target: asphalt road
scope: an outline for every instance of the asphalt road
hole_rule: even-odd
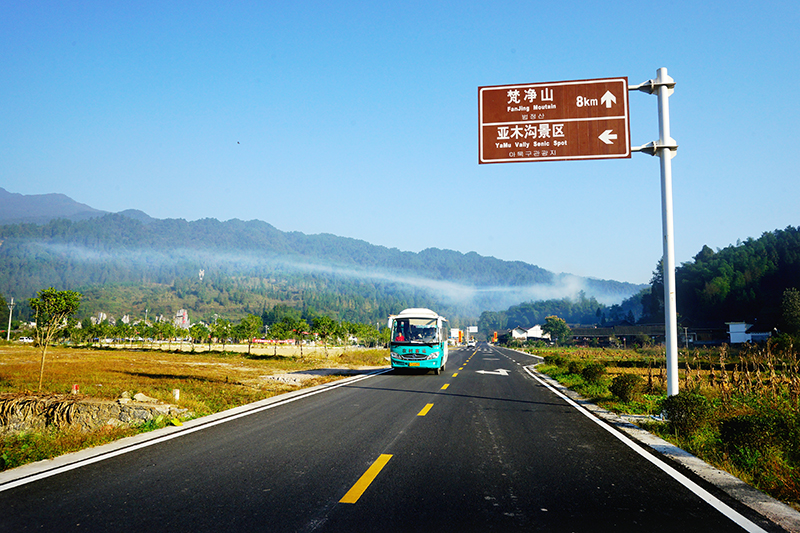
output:
[[[441,375],[384,373],[303,394],[209,424],[199,423],[159,438],[156,444],[131,446],[96,462],[23,483],[0,483],[0,531],[230,531],[345,532],[474,531],[679,532],[781,531],[777,527],[700,481],[700,496],[648,459],[653,454],[636,444],[629,445],[545,387],[525,367],[535,362],[528,356],[482,344],[474,349],[451,350],[447,371]],[[708,490],[711,504],[701,497]]]

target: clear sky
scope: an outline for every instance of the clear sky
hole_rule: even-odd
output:
[[[646,284],[662,253],[659,158],[636,153],[630,159],[478,165],[478,86],[627,76],[631,86],[652,79],[663,66],[678,83],[670,100],[672,136],[680,146],[673,164],[676,257],[678,264],[690,260],[705,244],[718,249],[767,231],[800,225],[800,181],[797,168],[800,3],[792,2],[512,2],[330,2],[99,2],[2,1],[0,10],[0,187],[21,194],[62,193],[102,211],[139,209],[156,218],[264,220],[285,231],[334,234],[410,251],[437,247],[536,264],[551,271]],[[657,97],[640,92],[630,92],[631,140],[636,147],[658,139]]]

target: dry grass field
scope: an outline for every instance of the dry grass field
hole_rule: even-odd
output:
[[[202,416],[267,398],[286,392],[335,380],[353,373],[387,365],[388,350],[372,350],[352,348],[304,349],[302,357],[296,348],[253,348],[249,355],[247,346],[227,346],[223,353],[220,346],[213,346],[216,351],[207,351],[207,345],[195,347],[198,351],[190,351],[187,344],[182,351],[157,350],[99,349],[49,347],[45,363],[42,394],[69,394],[76,385],[79,395],[114,400],[126,391],[132,395],[139,393],[189,410],[195,416]],[[28,434],[6,437],[0,443],[0,470],[106,442],[142,431],[156,428],[159,424],[149,424],[142,428],[109,428],[90,434],[79,434],[73,431],[54,429],[43,434]],[[13,344],[0,344],[0,395],[37,392],[42,350],[33,346]],[[177,388],[180,398],[175,401],[173,393]]]

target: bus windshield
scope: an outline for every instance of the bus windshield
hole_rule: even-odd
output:
[[[391,338],[393,342],[401,342],[427,344],[439,342],[437,323],[437,319],[425,318],[402,318],[394,320]]]

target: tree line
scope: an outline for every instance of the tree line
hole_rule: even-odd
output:
[[[320,341],[325,345],[354,343],[373,347],[388,342],[388,330],[378,325],[335,320],[326,315],[317,314],[311,308],[301,311],[281,303],[259,315],[247,314],[236,322],[219,316],[209,323],[201,321],[194,322],[187,329],[177,326],[170,320],[139,321],[131,322],[102,320],[98,322],[86,317],[80,321],[71,316],[60,331],[59,337],[78,345],[100,343],[107,341],[122,343],[168,342],[170,350],[173,342],[190,342],[194,344],[221,344],[224,351],[226,343],[246,343],[250,345],[257,339],[280,341],[291,340],[299,344],[309,340]]]
[[[170,350],[173,342],[208,343],[210,351],[212,342],[221,343],[224,352],[226,343],[246,342],[250,353],[254,341],[258,338],[278,341],[292,339],[302,348],[303,342],[309,337],[322,342],[325,348],[332,343],[361,343],[372,346],[389,343],[389,328],[349,322],[338,322],[325,315],[317,315],[311,309],[301,314],[286,305],[278,305],[258,316],[249,313],[236,324],[224,318],[218,318],[211,324],[197,322],[186,328],[179,327],[169,320],[128,322],[122,321],[111,323],[107,320],[96,322],[86,318],[80,323],[74,316],[79,308],[82,296],[79,292],[68,290],[57,290],[51,287],[40,291],[36,297],[29,299],[28,303],[34,314],[33,336],[41,351],[39,391],[42,386],[47,350],[50,345],[59,340],[67,340],[75,345],[102,343],[113,341],[124,344],[164,342],[168,342]]]
[[[676,268],[676,296],[679,321],[688,325],[696,325],[740,321],[758,325],[764,330],[791,330],[791,316],[784,301],[793,289],[800,289],[800,229],[789,226],[785,229],[766,232],[758,239],[749,239],[716,251],[705,245],[691,261]],[[644,320],[663,321],[663,278],[660,262],[651,279],[650,288],[644,291],[642,299]]]
[[[693,259],[676,268],[676,297],[679,324],[688,327],[720,326],[727,322],[745,322],[756,325],[763,331],[771,331],[792,336],[800,335],[800,228],[790,226],[785,229],[766,232],[758,239],[751,238],[716,251],[705,245]],[[625,320],[633,324],[664,324],[664,288],[662,264],[659,260],[652,275],[649,286],[617,305],[606,306],[583,294],[576,299],[567,299],[526,302],[498,312],[483,311],[478,328],[484,333],[542,324],[547,316],[555,315],[572,324],[603,324]]]
[[[547,323],[547,318],[553,316],[572,324],[595,324],[602,325],[626,320],[631,323],[635,323],[641,319],[642,314],[641,293],[632,296],[621,303],[609,306],[598,302],[596,298],[587,296],[584,292],[580,292],[576,298],[567,298],[525,302],[511,307],[504,311],[484,311],[480,316],[478,323],[479,332],[483,335],[490,335],[495,331],[500,332],[518,327],[529,328],[535,325]]]

